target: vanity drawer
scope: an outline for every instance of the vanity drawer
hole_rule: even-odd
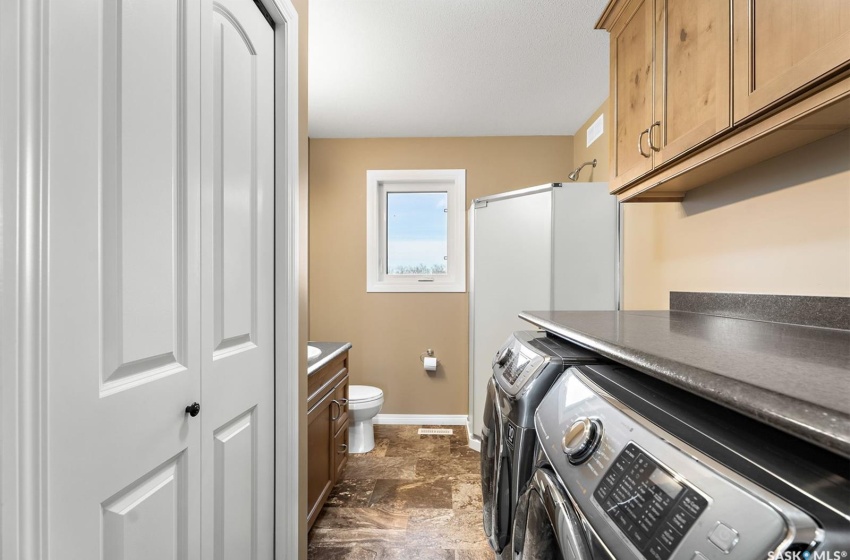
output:
[[[330,391],[334,389],[341,378],[348,374],[347,361],[348,352],[346,352],[332,360],[320,369],[308,377],[308,409],[311,407]]]

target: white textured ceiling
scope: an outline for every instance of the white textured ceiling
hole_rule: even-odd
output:
[[[309,28],[309,135],[318,138],[469,136],[488,135],[572,135],[608,95],[608,33],[592,29],[607,0],[310,0]]]

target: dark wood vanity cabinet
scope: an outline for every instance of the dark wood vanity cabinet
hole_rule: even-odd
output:
[[[311,528],[335,484],[341,477],[348,458],[348,388],[349,384],[348,367],[348,352],[344,352],[308,377],[308,410],[307,417],[308,429],[308,474],[307,495],[308,529]]]

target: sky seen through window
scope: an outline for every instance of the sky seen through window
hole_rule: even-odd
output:
[[[405,274],[426,275],[446,274],[448,247],[448,217],[447,212],[448,192],[388,192],[387,197],[387,235],[386,254],[387,274],[401,275]]]

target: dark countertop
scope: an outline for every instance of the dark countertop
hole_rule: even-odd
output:
[[[349,342],[314,342],[312,341],[307,344],[318,348],[323,351],[319,356],[307,362],[307,372],[308,376],[319,370],[331,360],[340,354],[350,349],[353,345]]]
[[[519,314],[521,318],[623,364],[740,412],[850,458],[850,331],[716,316],[682,311],[530,311]]]

